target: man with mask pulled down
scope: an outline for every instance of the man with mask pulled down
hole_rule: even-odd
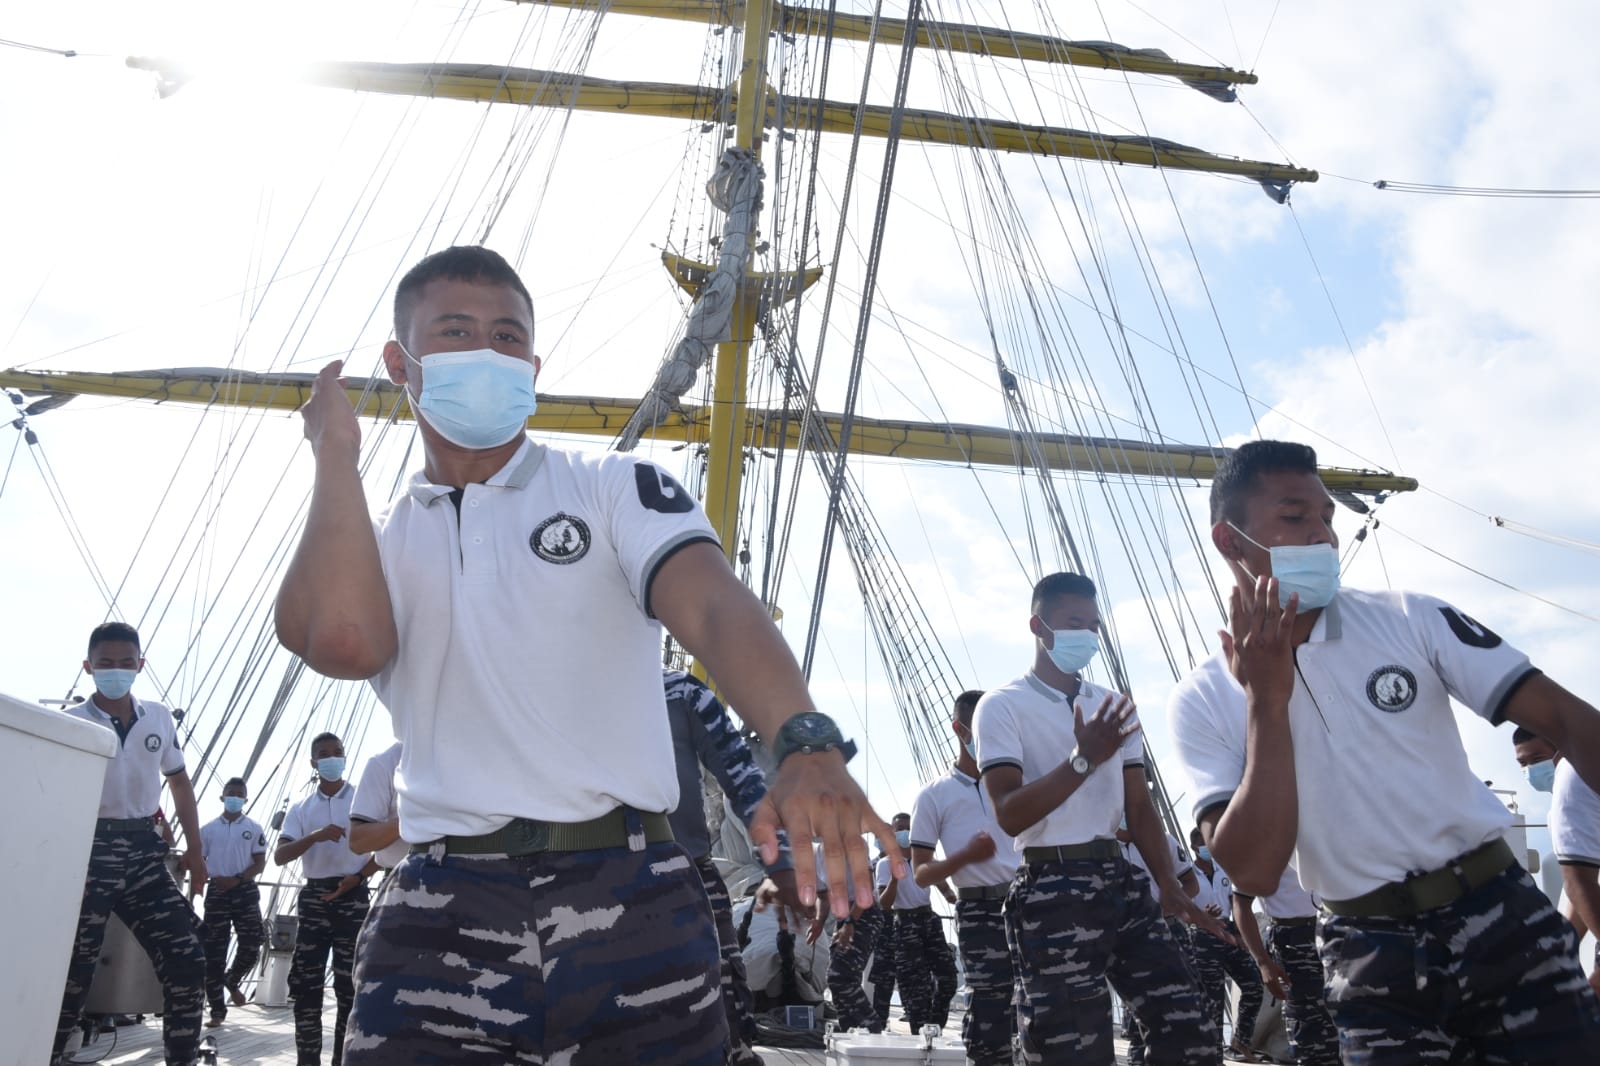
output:
[[[1303,886],[1321,900],[1317,943],[1345,1062],[1376,1066],[1438,1060],[1591,1065],[1600,1034],[1600,1007],[1576,960],[1576,939],[1503,841],[1512,816],[1472,771],[1455,722],[1451,696],[1495,725],[1508,719],[1555,741],[1589,783],[1600,783],[1600,713],[1534,669],[1525,655],[1454,606],[1427,595],[1340,589],[1335,510],[1309,447],[1281,441],[1251,441],[1221,461],[1211,488],[1212,542],[1236,577],[1221,652],[1194,670],[1175,690],[1168,708],[1173,736],[1193,787],[1195,816],[1214,856],[1242,893],[1259,896],[1276,891],[1292,855]]]
[[[739,582],[698,503],[662,468],[627,454],[566,451],[534,442],[524,432],[536,406],[533,301],[511,265],[489,249],[457,246],[431,255],[411,268],[394,291],[395,338],[384,346],[385,365],[418,414],[425,464],[376,522],[368,514],[358,466],[360,427],[332,363],[323,370],[302,415],[317,467],[307,525],[276,602],[279,640],[326,676],[370,680],[402,745],[398,786],[401,836],[413,850],[393,871],[364,928],[347,1059],[351,1066],[407,1061],[721,1064],[728,1031],[719,991],[719,948],[705,891],[689,855],[674,842],[666,814],[680,803],[660,668],[664,624],[773,752],[778,768],[749,828],[765,863],[778,860],[777,830],[823,842],[829,881],[842,885],[854,867],[857,904],[872,902],[862,831],[891,839],[844,765],[856,749],[812,703],[799,667],[765,607]],[[802,906],[815,904],[815,871],[801,863],[795,882]],[[843,917],[851,904],[842,892],[830,904]]]

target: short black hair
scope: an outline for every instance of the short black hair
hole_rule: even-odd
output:
[[[317,745],[326,740],[332,740],[342,746],[342,740],[335,734],[331,732],[323,732],[314,737],[310,743],[310,751],[314,753]]]
[[[223,786],[223,791],[236,786],[248,789],[247,782],[241,777],[234,777],[227,780]]]
[[[1532,741],[1544,741],[1550,743],[1544,737],[1522,726],[1517,726],[1512,735],[1513,744],[1518,745]]]
[[[1031,609],[1034,614],[1041,614],[1047,604],[1061,596],[1074,596],[1093,600],[1096,595],[1096,587],[1091,579],[1083,575],[1067,572],[1058,572],[1042,578],[1033,588],[1031,602]]]
[[[976,704],[984,694],[982,690],[967,690],[958,695],[954,702],[954,719],[961,724],[970,728],[975,711]]]
[[[505,286],[517,292],[527,303],[531,318],[533,306],[531,295],[515,270],[500,254],[484,247],[472,245],[451,247],[429,255],[414,265],[403,277],[396,288],[394,298],[394,325],[396,337],[404,344],[409,341],[408,331],[410,315],[422,289],[435,280],[461,281]]]
[[[1243,503],[1261,475],[1282,472],[1314,474],[1318,472],[1316,454],[1312,447],[1298,443],[1273,440],[1259,440],[1245,443],[1225,456],[1218,464],[1210,489],[1210,512],[1212,525],[1225,520],[1237,522],[1244,518]]]
[[[134,627],[126,623],[112,621],[97,626],[92,630],[88,643],[88,657],[92,658],[95,648],[102,643],[111,642],[131,642],[137,650],[142,650],[139,634]]]
[[[1191,829],[1190,836],[1191,845],[1197,847],[1204,844],[1204,836],[1200,826],[1196,825]]]
[[[910,814],[906,812],[899,812],[892,817],[891,822],[904,818],[909,822],[911,818]]]

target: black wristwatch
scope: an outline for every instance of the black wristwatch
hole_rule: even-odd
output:
[[[830,716],[814,711],[807,711],[792,716],[782,724],[772,744],[772,750],[777,764],[781,766],[785,758],[797,752],[807,754],[833,750],[840,751],[847,762],[856,755],[857,747],[853,741],[846,740]]]

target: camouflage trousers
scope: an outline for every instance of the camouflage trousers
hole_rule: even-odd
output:
[[[264,936],[260,905],[259,886],[253,881],[244,881],[227,891],[219,893],[209,886],[206,893],[203,932],[205,958],[205,994],[213,1017],[224,1017],[227,1011],[226,986],[235,986],[252,971],[259,959]],[[231,968],[227,963],[230,933],[237,937],[238,946]]]
[[[1191,958],[1212,1018],[1221,1039],[1229,978],[1239,989],[1239,1007],[1233,1022],[1234,1040],[1243,1047],[1251,1044],[1264,998],[1264,988],[1255,963],[1244,949],[1226,942],[1201,929],[1195,929],[1189,934],[1192,947]],[[1225,928],[1237,938],[1238,932],[1231,921],[1223,921]]]
[[[1322,916],[1317,938],[1327,984],[1327,1003],[1339,1031],[1344,1066],[1384,1066],[1421,1063],[1524,1064],[1528,1066],[1593,1066],[1600,1048],[1600,1006],[1578,962],[1576,934],[1520,866],[1514,866],[1454,903],[1405,919]]]
[[[1324,977],[1315,942],[1315,922],[1309,921],[1287,924],[1280,921],[1272,921],[1264,932],[1264,945],[1285,971],[1289,984],[1289,998],[1283,1005],[1290,1048],[1300,1066],[1340,1066],[1339,1038],[1337,1030],[1324,1002]]]
[[[1209,997],[1201,982],[1200,972],[1195,958],[1194,941],[1198,934],[1178,919],[1166,917],[1164,921],[1201,996],[1209,1013],[1210,1007]],[[1146,1055],[1145,1032],[1134,1011],[1125,1008],[1123,1017],[1122,1034],[1129,1044],[1127,1063],[1131,1066],[1142,1066]],[[1219,1042],[1221,1038],[1221,1022],[1219,1016],[1215,1020]]]
[[[1017,1028],[1015,973],[1004,918],[1004,901],[1000,899],[958,900],[955,906],[957,938],[967,983],[972,993],[970,1006],[964,1018],[962,1036],[970,1061],[978,1066],[1011,1066],[1013,1038]]]
[[[868,971],[872,994],[873,1011],[876,1017],[876,1026],[872,1031],[881,1031],[887,1027],[896,983],[896,939],[894,935],[894,919],[890,912],[878,911],[880,928]]]
[[[753,998],[733,921],[731,900],[725,883],[711,858],[705,855],[694,862],[710,903],[720,951],[720,990],[727,1021],[730,1044],[726,1061],[732,1066],[759,1066],[764,1060],[752,1049],[758,1037]]]
[[[663,1066],[722,1066],[728,1033],[719,984],[720,955],[710,904],[694,863],[678,844],[668,842],[643,847],[541,853],[527,856],[411,854],[393,870],[363,929],[356,970],[357,996],[346,1050],[348,1066],[448,1063],[558,1063],[568,1066],[646,1062]]]
[[[337,1006],[331,1062],[335,1066],[342,1062],[347,1026],[354,998],[353,971],[357,940],[369,907],[369,891],[364,884],[331,901],[322,899],[338,887],[341,877],[309,879],[300,891],[297,905],[298,920],[295,945],[288,981],[288,992],[293,1004],[296,1049],[299,1066],[318,1066],[322,1048],[322,1009],[326,973],[331,955],[334,992]]]
[[[1021,996],[1018,1025],[1028,1064],[1069,1063],[1073,1066],[1110,1066],[1115,1061],[1108,983],[1145,1026],[1151,1062],[1159,1066],[1216,1066],[1220,1061],[1219,1040],[1194,979],[1141,875],[1121,857],[1030,863],[1021,868],[1004,905],[1008,932],[1015,949]]]
[[[918,908],[895,909],[896,975],[906,1019],[913,1033],[930,1024],[942,1029],[948,1021],[950,1007],[958,982],[954,957],[949,943],[944,934],[942,920],[929,904]]]
[[[893,940],[893,919],[882,909],[874,907],[856,917],[849,943],[843,947],[834,946],[830,956],[827,983],[838,1015],[837,1024],[840,1030],[857,1029],[882,1030],[873,1001],[869,999],[862,980],[870,962],[881,949],[886,940]],[[871,965],[875,983],[881,971],[881,963],[875,960]]]
[[[152,827],[149,831],[95,833],[52,1055],[60,1056],[85,1004],[98,962],[109,916],[114,913],[125,923],[149,956],[164,991],[163,1038],[166,1063],[189,1065],[196,1057],[203,1013],[204,959],[196,915],[166,867],[167,847]]]

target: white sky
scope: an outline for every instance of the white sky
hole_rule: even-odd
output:
[[[1058,31],[1257,70],[1262,80],[1231,106],[1149,79],[1036,72],[1037,102],[958,61],[988,110],[1152,134],[1230,154],[1301,163],[1324,173],[1280,208],[1244,182],[1005,160],[1003,171],[1061,299],[1083,364],[1067,372],[1075,395],[1111,412],[1090,430],[1138,436],[1140,420],[1101,322],[1073,300],[1091,295],[1073,258],[1098,239],[1161,430],[1183,442],[1240,441],[1260,430],[1315,443],[1327,463],[1388,466],[1420,479],[1426,490],[1393,500],[1345,573],[1348,585],[1417,588],[1456,601],[1581,694],[1600,692],[1595,620],[1548,606],[1463,567],[1595,617],[1600,567],[1592,551],[1555,546],[1496,526],[1488,515],[1590,543],[1600,540],[1589,407],[1595,394],[1600,205],[1593,200],[1442,198],[1373,190],[1375,178],[1480,186],[1593,188],[1600,75],[1586,52],[1600,18],[1589,4],[1348,4],[1326,9],[1237,0],[1222,5],[1105,3],[1055,16]],[[584,18],[486,0],[475,4],[289,4],[240,14],[211,5],[41,4],[0,17],[0,38],[80,51],[73,59],[0,47],[3,237],[0,265],[0,366],[59,370],[215,366],[310,371],[347,352],[351,374],[374,373],[394,276],[427,250],[481,233],[495,160],[537,121],[545,130],[487,243],[518,260],[537,301],[543,392],[637,396],[676,334],[683,305],[656,261],[663,244],[700,254],[705,210],[689,196],[714,148],[698,129],[651,118],[562,116],[444,101],[422,103],[291,85],[283,69],[316,58],[577,65]],[[265,569],[292,535],[310,473],[295,417],[83,398],[32,420],[42,447],[18,453],[0,495],[0,537],[9,561],[0,626],[0,688],[25,698],[60,697],[73,682],[84,634],[108,612],[35,462],[42,454],[123,617],[142,622],[154,670],[208,738],[237,685],[244,724],[218,744],[224,775],[246,755],[285,663],[247,675],[243,648],[272,646],[248,609],[273,591]],[[872,413],[1004,424],[974,278],[1014,294],[1018,280],[959,231],[997,238],[962,208],[964,157],[908,144],[901,153],[861,403]],[[862,463],[855,469],[965,685],[993,685],[1025,669],[1031,564],[1017,475]],[[916,783],[840,546],[814,682],[818,701],[871,743],[856,767],[883,811],[909,807]],[[1099,556],[1153,747],[1180,792],[1161,713],[1171,677],[1096,485],[1062,482],[1061,496]],[[601,26],[586,70],[600,77],[712,82],[719,58],[694,27],[614,17]],[[867,145],[860,158],[823,382],[824,406],[838,407],[882,153]],[[1202,656],[1219,620],[1170,496],[1144,489],[1195,622],[1183,637]],[[817,551],[815,494],[806,497],[782,598],[790,638],[802,641]],[[1524,789],[1523,807],[1537,821],[1545,800],[1527,795],[1504,732],[1464,719],[1463,734],[1482,777]],[[813,258],[830,259],[849,140],[825,141]],[[191,57],[204,76],[164,101],[123,55]],[[377,451],[367,490],[375,506],[414,459],[404,424]],[[1190,403],[1164,345],[1176,334],[1204,377],[1207,416]],[[339,720],[356,691],[302,683],[315,728]],[[859,90],[863,48],[839,46],[828,96],[851,100]],[[1134,219],[1172,310],[1158,316],[1124,218]],[[932,65],[917,67],[912,105],[951,107]],[[939,18],[998,21],[998,4],[933,5]],[[886,102],[897,53],[876,58],[874,100]],[[1003,349],[1015,369],[1032,359],[1001,325]],[[352,741],[352,756],[380,750],[382,726]],[[1094,219],[1087,235],[1070,214],[1069,187]],[[1035,28],[1040,8],[1009,5],[1018,29]],[[644,452],[679,471],[685,458],[658,444]],[[1336,321],[1301,237],[1302,227],[1340,319]],[[1229,389],[1235,360],[1256,404]],[[1200,514],[1204,491],[1189,488],[1182,503]],[[266,766],[291,746],[275,736]],[[821,292],[802,311],[814,328]]]

